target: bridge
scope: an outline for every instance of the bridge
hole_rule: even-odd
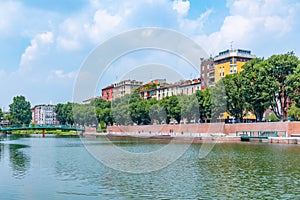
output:
[[[83,127],[67,125],[6,125],[8,126],[4,126],[0,127],[0,131],[3,132],[9,132],[19,130],[44,130],[42,131],[49,130],[61,130],[72,131],[70,130],[77,131],[85,131],[85,128]]]
[[[286,131],[277,131],[271,130],[273,131],[267,130],[255,130],[257,131],[251,130],[253,131],[236,131],[236,136],[240,136],[241,137],[241,141],[249,141],[251,139],[268,139],[268,137],[277,137],[282,136],[286,137]]]

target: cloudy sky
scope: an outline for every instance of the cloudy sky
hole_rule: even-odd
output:
[[[242,48],[251,50],[253,54],[262,57],[293,51],[299,56],[300,52],[300,2],[296,0],[174,0],[65,0],[58,1],[48,0],[0,0],[0,80],[1,88],[0,105],[2,109],[8,110],[8,106],[15,95],[23,95],[30,101],[32,105],[46,103],[62,103],[71,101],[76,77],[83,63],[93,49],[108,39],[116,35],[136,28],[151,27],[165,28],[177,31],[191,38],[196,42],[210,55],[215,55],[220,51],[230,48],[231,41],[234,48]],[[110,82],[114,82],[122,77],[131,76],[115,73],[110,80]],[[183,78],[193,78],[197,76],[194,72],[192,72]],[[95,96],[99,95],[100,91],[95,91]],[[126,58],[122,63],[126,66]],[[151,79],[155,75],[151,73]],[[109,84],[108,81],[102,84]]]

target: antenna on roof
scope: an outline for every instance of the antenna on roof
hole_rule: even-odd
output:
[[[231,40],[230,45],[231,50],[233,50],[233,40],[232,42]]]

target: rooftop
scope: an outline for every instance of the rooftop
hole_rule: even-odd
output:
[[[231,50],[227,49],[227,50],[220,52],[219,55],[217,55],[214,59],[214,61],[216,61],[231,57],[238,57],[247,58],[251,59],[257,57],[254,55],[252,55],[250,50],[246,50],[240,49]]]

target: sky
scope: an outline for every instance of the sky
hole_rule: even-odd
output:
[[[154,27],[167,29],[176,31],[192,39],[210,55],[215,56],[219,52],[230,48],[231,43],[234,49],[239,48],[251,50],[256,56],[266,58],[274,54],[281,54],[292,50],[299,58],[300,52],[300,41],[299,37],[300,27],[300,2],[296,0],[145,0],[63,0],[59,1],[45,0],[0,0],[0,82],[1,86],[0,107],[6,111],[14,96],[23,95],[30,101],[32,106],[39,104],[58,103],[65,103],[72,100],[74,85],[81,66],[95,48],[116,35],[138,28]],[[163,78],[163,74],[167,74],[169,65],[185,65],[171,56],[144,51],[127,58],[122,58],[115,62],[115,67],[105,80],[100,81],[94,96],[99,96],[101,88],[124,78],[132,78],[128,72],[134,77],[135,72],[129,66],[137,65],[145,69],[149,69],[147,59],[156,64],[151,71],[136,69],[144,72],[143,81],[147,79]],[[197,77],[197,72],[186,70],[186,74],[180,74],[183,79],[193,78]],[[119,69],[128,67],[127,73]],[[161,68],[162,72],[157,70],[162,65],[167,66]],[[172,61],[165,63],[160,60],[167,60]],[[141,58],[145,62],[140,62]],[[167,81],[175,81],[171,79]]]

